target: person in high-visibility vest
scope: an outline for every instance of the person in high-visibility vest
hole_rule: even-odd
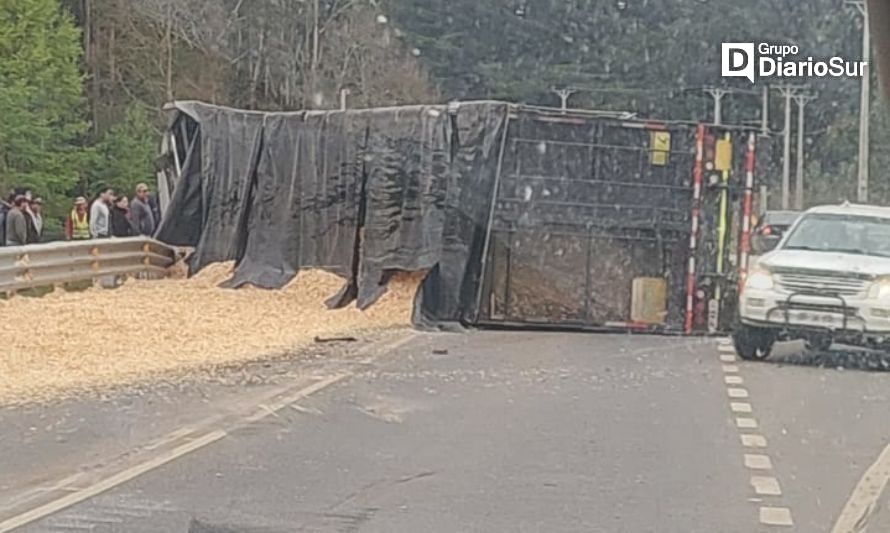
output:
[[[78,197],[75,201],[74,207],[66,220],[65,227],[65,234],[66,240],[87,240],[91,238],[90,232],[89,217],[87,210],[87,203],[86,199],[82,197]]]

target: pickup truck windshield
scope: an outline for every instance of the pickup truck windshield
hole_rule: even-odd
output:
[[[890,220],[876,217],[824,214],[812,214],[804,216],[780,248],[788,250],[801,250],[858,254],[885,257],[890,257]]]

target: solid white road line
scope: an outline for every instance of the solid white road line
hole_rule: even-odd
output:
[[[731,410],[735,413],[751,413],[753,409],[750,403],[744,402],[731,402],[730,405]]]
[[[161,466],[180,457],[204,447],[225,437],[229,433],[221,429],[212,430],[208,427],[208,433],[187,440],[184,444],[162,453],[84,488],[58,486],[58,490],[71,491],[67,495],[0,522],[0,533],[10,531],[93,497]],[[273,396],[274,402],[261,404],[257,404],[254,413],[241,419],[241,424],[255,422],[276,414],[281,409],[340,381],[350,376],[348,372],[327,377],[289,394]],[[360,361],[363,365],[372,362],[382,354],[391,352],[412,340],[417,334],[412,331],[384,344],[372,344],[357,351],[357,355],[372,352]],[[202,423],[173,431],[152,444],[154,448],[174,441],[176,436],[183,436],[198,431],[198,427],[206,427]],[[216,416],[207,419],[216,423]],[[69,477],[75,480],[80,474]]]
[[[783,507],[761,507],[759,511],[759,522],[766,525],[783,526],[793,526],[793,521],[790,509]]]
[[[756,429],[758,426],[756,419],[752,418],[744,417],[737,417],[735,421],[738,428],[743,429]]]
[[[84,488],[79,488],[62,497],[0,522],[0,533],[7,532],[35,521],[96,496],[172,461],[222,439],[229,433],[219,429],[207,433],[172,449],[108,477]],[[348,374],[338,374],[321,380],[282,398],[272,404],[259,406],[255,413],[245,418],[246,422],[255,422],[273,414],[287,405],[312,394],[345,378]]]
[[[334,384],[346,378],[349,374],[336,374],[299,390],[292,394],[281,397],[274,402],[267,404],[260,404],[255,412],[244,419],[246,422],[253,423],[272,415],[277,416],[277,412],[285,407]]]
[[[874,510],[890,478],[890,445],[887,445],[877,459],[866,471],[858,483],[838,518],[831,533],[846,533],[865,530],[858,527],[862,524],[867,524],[868,518]]]
[[[726,390],[730,398],[748,398],[749,394],[746,389],[742,388],[731,387]]]
[[[750,483],[754,489],[756,494],[759,495],[780,496],[782,493],[778,481],[775,477],[767,476],[752,476],[750,479]]]
[[[740,376],[734,375],[724,376],[724,382],[729,385],[740,385],[744,383],[744,379]]]
[[[757,470],[772,470],[772,464],[769,456],[761,454],[744,454],[744,463],[747,468]]]
[[[76,491],[0,523],[0,532],[7,532],[59,511],[93,497],[189,453],[219,440],[226,436],[226,431],[218,430],[209,433],[161,454],[147,461],[111,476],[88,487]]]
[[[742,434],[740,436],[743,447],[762,448],[767,447],[767,442],[766,438],[760,435],[754,434]]]

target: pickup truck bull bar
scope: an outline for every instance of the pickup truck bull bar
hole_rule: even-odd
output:
[[[847,331],[848,321],[851,311],[855,312],[855,308],[848,306],[846,301],[841,295],[816,295],[798,291],[789,295],[784,302],[779,303],[776,308],[771,309],[767,314],[767,320],[769,320],[773,312],[784,312],[784,320],[786,328],[793,326],[790,322],[790,312],[793,308],[795,297],[805,296],[836,300],[840,303],[839,309],[842,319],[841,331]],[[812,310],[816,312],[837,312],[833,310],[817,309]],[[813,306],[813,304],[805,304],[803,305]]]

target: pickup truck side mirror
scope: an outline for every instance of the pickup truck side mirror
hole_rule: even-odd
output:
[[[757,255],[762,255],[775,249],[778,245],[781,239],[781,237],[777,235],[766,235],[760,234],[754,236],[752,239],[752,251]]]

